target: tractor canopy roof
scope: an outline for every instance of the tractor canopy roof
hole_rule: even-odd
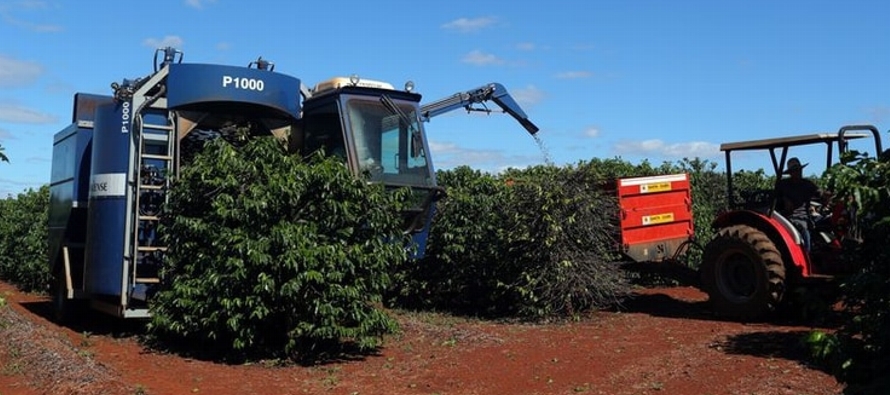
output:
[[[836,133],[816,133],[764,139],[724,143],[720,145],[720,149],[725,155],[728,191],[732,196],[733,186],[733,174],[731,154],[734,151],[746,151],[765,150],[769,152],[774,173],[778,180],[783,173],[788,159],[789,149],[793,147],[810,145],[823,144],[826,150],[826,157],[825,168],[830,168],[836,158],[835,151],[838,156],[849,149],[848,145],[849,141],[872,137],[874,141],[876,153],[882,153],[882,146],[879,132],[877,128],[871,125],[847,125],[842,127]]]
[[[811,134],[765,139],[726,143],[720,145],[720,151],[751,150],[756,150],[780,148],[807,145],[819,143],[829,144],[839,141],[839,133],[816,133]],[[858,133],[844,133],[844,139],[847,140],[865,138],[871,135],[867,133],[856,132]]]

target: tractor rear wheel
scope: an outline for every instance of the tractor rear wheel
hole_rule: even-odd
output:
[[[775,245],[764,232],[748,225],[738,225],[720,229],[712,241],[708,243],[704,250],[701,270],[703,290],[708,293],[710,303],[719,315],[736,319],[751,320],[761,319],[777,308],[783,297],[785,289],[785,269],[781,255]]]

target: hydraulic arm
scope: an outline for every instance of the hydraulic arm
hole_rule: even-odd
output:
[[[436,116],[462,107],[468,111],[479,111],[488,113],[492,111],[484,106],[484,102],[490,100],[497,104],[504,111],[516,119],[532,136],[539,131],[538,127],[530,121],[519,105],[507,91],[505,87],[498,83],[491,83],[465,92],[461,92],[425,105],[421,106],[421,119],[425,122]],[[482,108],[474,107],[475,104],[482,104]]]

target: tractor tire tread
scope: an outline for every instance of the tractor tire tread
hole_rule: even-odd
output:
[[[782,257],[775,245],[763,231],[748,225],[734,225],[719,230],[713,240],[705,246],[701,270],[702,289],[709,294],[710,303],[718,315],[744,320],[757,320],[762,319],[775,310],[782,301],[785,291],[785,283],[786,273]],[[721,294],[717,276],[717,267],[724,256],[723,251],[732,248],[740,251],[747,249],[750,254],[756,256],[757,270],[763,270],[757,277],[758,284],[754,295],[742,302],[734,301],[729,297]]]

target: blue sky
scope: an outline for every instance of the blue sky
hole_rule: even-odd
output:
[[[338,1],[328,2],[204,0],[107,1],[0,0],[0,142],[12,163],[0,163],[0,197],[45,184],[49,181],[52,135],[69,124],[74,92],[109,94],[111,82],[146,76],[152,71],[155,48],[170,45],[182,49],[185,62],[246,65],[260,56],[273,61],[277,71],[301,78],[308,87],[331,77],[355,74],[400,85],[411,79],[427,102],[491,82],[502,82],[540,128],[543,148],[506,114],[481,115],[456,111],[433,119],[427,126],[436,167],[448,168],[463,164],[487,171],[545,163],[545,157],[560,166],[594,158],[622,158],[635,163],[646,160],[656,164],[692,156],[722,163],[718,146],[723,142],[837,130],[843,124],[870,123],[885,131],[890,127],[890,21],[890,1],[832,1],[562,0],[519,2]],[[768,166],[766,157],[743,156],[738,166],[752,168]]]

